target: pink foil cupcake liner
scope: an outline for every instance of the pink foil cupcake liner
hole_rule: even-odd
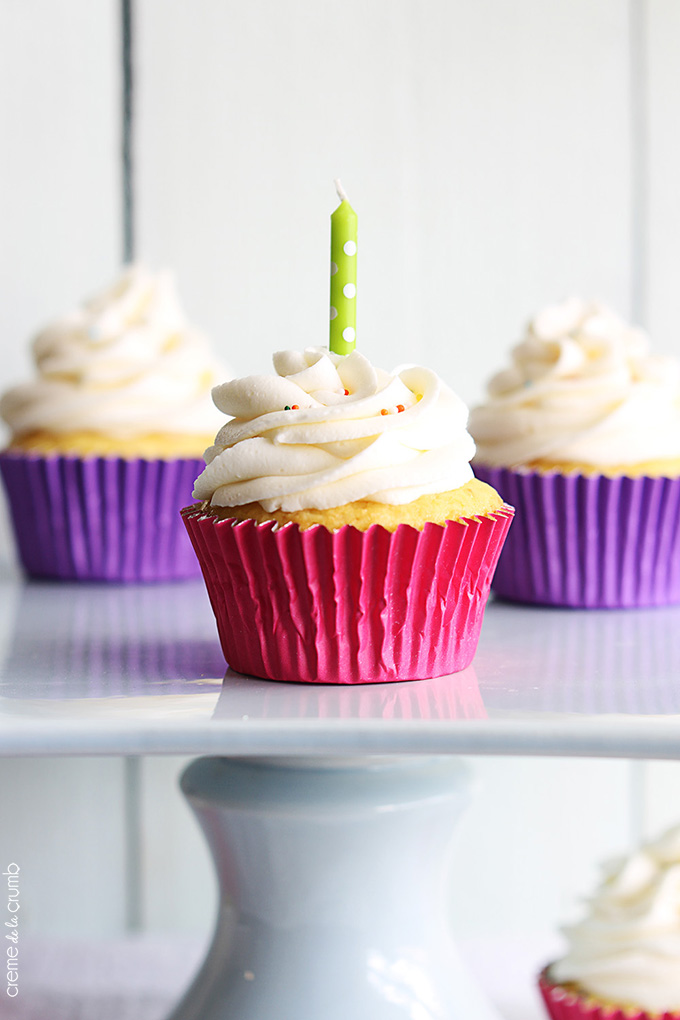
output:
[[[25,571],[31,576],[69,580],[122,582],[165,581],[201,576],[178,512],[192,493],[194,480],[204,465],[201,459],[158,460],[57,456],[45,457],[6,453],[0,455],[0,468],[6,488],[19,555]]]
[[[552,1020],[652,1020],[652,1016],[645,1011],[627,1007],[618,1007],[608,1003],[600,1002],[590,996],[579,995],[558,984],[553,984],[549,977],[549,968],[546,968],[539,977],[539,989],[548,1013]],[[653,1015],[653,1020],[680,1020],[680,1013],[674,1012]]]
[[[237,672],[290,682],[349,684],[431,678],[462,670],[470,664],[476,649],[491,578],[514,511],[508,506],[494,515],[465,522],[448,522],[445,527],[428,523],[422,531],[401,524],[393,534],[376,525],[363,532],[347,526],[334,533],[318,525],[302,532],[297,525],[276,526],[248,521],[218,520],[190,506],[182,514],[202,568],[225,658]]]
[[[493,486],[516,507],[517,518],[501,556],[492,587],[502,597],[524,602],[587,608],[638,607],[680,603],[680,478],[639,478],[546,474],[475,465],[475,475]]]

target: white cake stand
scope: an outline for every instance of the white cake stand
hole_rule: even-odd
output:
[[[680,609],[609,612],[575,612],[490,604],[474,668],[434,681],[346,688],[275,684],[223,671],[213,623],[201,585],[143,588],[50,585],[7,581],[0,586],[0,627],[8,633],[7,652],[0,674],[0,753],[7,755],[100,754],[204,754],[185,771],[182,785],[209,842],[219,880],[220,900],[215,936],[201,972],[171,1016],[175,1020],[490,1020],[495,1014],[465,972],[450,941],[443,911],[443,889],[452,833],[469,794],[466,775],[457,754],[533,754],[680,758],[680,690]]]

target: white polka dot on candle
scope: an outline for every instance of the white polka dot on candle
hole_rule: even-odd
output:
[[[356,287],[353,283],[349,283],[343,286],[343,293],[346,298],[351,299],[356,296]]]
[[[337,309],[331,305],[330,310],[330,319],[332,320],[336,318],[338,314]]]
[[[350,240],[346,242],[343,246],[343,250],[346,255],[351,256],[356,255],[357,247],[355,242]]]
[[[330,275],[332,276],[336,274],[338,270],[338,266],[335,262],[331,262],[330,265]]]
[[[344,340],[349,343],[353,342],[355,339],[355,329],[352,327],[346,327],[343,331],[342,335]]]

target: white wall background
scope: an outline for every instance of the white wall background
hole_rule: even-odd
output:
[[[139,255],[153,266],[173,266],[188,311],[239,374],[265,368],[272,349],[327,341],[329,215],[334,204],[331,180],[340,175],[360,218],[358,345],[378,364],[420,359],[438,370],[471,402],[535,308],[572,292],[601,297],[650,326],[659,350],[678,350],[680,240],[678,115],[680,104],[680,5],[674,0],[326,0],[136,0],[136,184]],[[113,0],[5,0],[0,7],[0,224],[0,388],[31,373],[28,340],[37,327],[107,281],[116,272],[121,252],[119,11]],[[26,878],[24,933],[111,934],[133,927],[170,931],[207,931],[213,911],[213,886],[206,851],[176,788],[178,759],[118,761],[0,761],[0,859],[19,859]],[[598,860],[680,818],[680,765],[621,762],[490,760],[474,763],[484,785],[461,830],[452,912],[457,930],[467,933],[548,931],[574,912],[576,898],[593,884]],[[3,556],[11,556],[6,531],[0,528]]]

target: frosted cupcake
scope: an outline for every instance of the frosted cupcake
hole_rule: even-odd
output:
[[[546,968],[540,978],[540,989],[550,1016],[557,1020],[642,1020],[647,1017],[680,1017],[680,827],[676,827],[657,840],[644,846],[628,858],[616,861],[606,867],[603,881],[590,901],[590,914],[579,924],[565,930],[569,950],[564,958]]]
[[[487,402],[471,412],[470,429],[477,446],[474,470],[517,507],[517,518],[495,575],[494,588],[502,596],[528,602],[585,607],[642,606],[680,602],[680,362],[673,358],[650,355],[647,334],[627,324],[604,306],[575,299],[544,310],[530,323],[525,337],[512,353],[512,366],[490,380]]]
[[[177,525],[177,510],[186,503],[205,447],[211,443],[218,417],[209,395],[212,387],[225,371],[215,360],[204,337],[188,325],[176,298],[171,277],[166,273],[154,275],[134,265],[110,288],[38,334],[33,345],[38,378],[9,390],[0,401],[0,413],[11,429],[11,440],[0,460],[20,556],[26,571],[33,576],[121,581],[166,580],[196,575],[195,560],[182,528]]]
[[[226,659],[239,672],[281,680],[332,683],[374,682],[436,677],[465,668],[474,656],[491,577],[513,513],[492,488],[474,478],[469,464],[475,446],[466,430],[467,408],[431,370],[412,366],[388,373],[375,368],[358,351],[342,357],[319,347],[285,352],[274,355],[275,375],[249,377],[221,385],[212,392],[217,407],[231,418],[218,433],[193,493],[201,502],[183,514],[203,570]]]

